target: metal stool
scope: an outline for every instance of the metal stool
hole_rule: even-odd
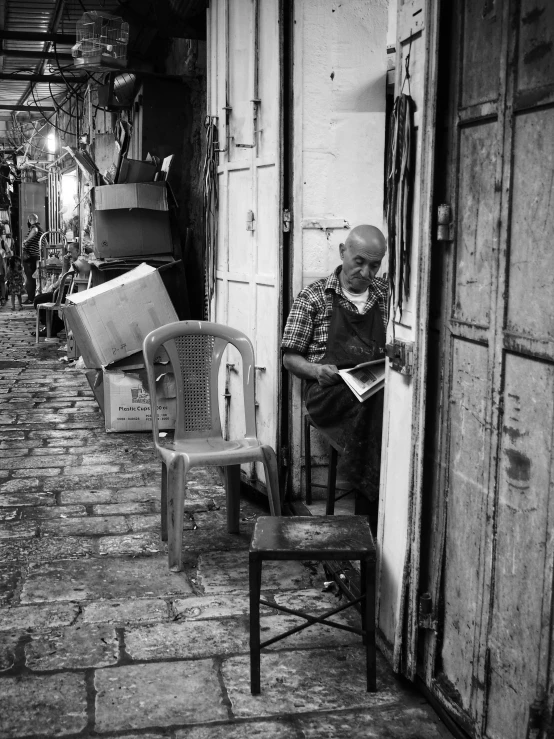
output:
[[[306,501],[307,506],[312,504],[312,487],[317,485],[312,485],[311,468],[311,439],[310,428],[314,427],[323,435],[329,445],[329,458],[327,482],[326,511],[327,515],[334,515],[335,502],[348,495],[351,491],[350,489],[343,491],[343,494],[336,497],[336,477],[337,471],[338,455],[344,450],[324,434],[316,425],[312,420],[307,410],[304,410],[304,439],[305,461]]]
[[[376,692],[375,601],[375,576],[376,552],[372,534],[366,518],[362,516],[341,516],[263,517],[257,519],[249,552],[251,693],[260,694],[260,650],[315,623],[321,623],[361,635],[366,648],[367,691]],[[343,605],[325,612],[320,616],[314,616],[268,602],[260,598],[263,560],[332,561],[359,560],[361,567],[361,596]],[[260,604],[303,618],[308,622],[260,644]],[[327,620],[331,616],[357,604],[361,604],[362,630]]]

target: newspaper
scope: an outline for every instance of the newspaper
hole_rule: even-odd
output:
[[[385,358],[360,364],[350,369],[345,369],[339,370],[339,374],[361,403],[363,402],[384,387],[385,379]]]

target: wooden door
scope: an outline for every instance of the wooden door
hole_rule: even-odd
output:
[[[256,360],[256,389],[258,437],[278,450],[280,364],[279,359],[281,280],[281,78],[280,3],[257,0],[217,0],[208,10],[209,92],[208,110],[212,116],[217,116],[220,147],[218,174],[219,208],[215,295],[210,314],[213,320],[243,331],[253,342]],[[234,350],[229,350],[222,369],[226,386],[225,399],[220,402],[225,431],[231,438],[245,435],[242,405],[242,376],[239,360]],[[251,483],[263,482],[263,467],[258,464],[245,468]]]
[[[551,670],[553,539],[554,324],[554,209],[554,5],[548,0],[454,0],[442,3],[441,60],[438,161],[447,165],[437,173],[436,203],[450,203],[453,210],[453,241],[435,241],[432,269],[425,492],[422,537],[421,590],[431,595],[432,613],[422,618],[421,665],[425,681],[472,736],[507,739],[544,735],[552,717]]]

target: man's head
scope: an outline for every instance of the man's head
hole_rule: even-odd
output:
[[[378,228],[368,225],[360,225],[351,230],[344,244],[340,244],[340,253],[342,261],[342,270],[340,274],[341,284],[348,290],[355,293],[363,293],[368,287],[371,280],[376,276],[386,251],[386,245],[384,236]]]
[[[68,246],[68,253],[72,262],[76,261],[78,258],[80,254],[80,250],[79,245],[75,242],[71,242]]]
[[[33,213],[30,213],[28,217],[28,222],[32,225],[38,223],[39,219],[37,214]]]

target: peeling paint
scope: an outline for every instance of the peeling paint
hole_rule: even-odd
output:
[[[518,440],[522,436],[528,435],[528,432],[522,432],[518,429],[512,426],[504,426],[503,431],[506,435],[510,437],[511,441],[514,442]]]
[[[530,479],[531,460],[522,453],[512,449],[505,449],[504,452],[509,462],[509,467],[507,470],[507,474],[512,480],[525,482]]]
[[[551,52],[552,48],[552,42],[545,42],[538,45],[524,55],[524,63],[527,64],[534,63],[547,56]]]
[[[539,8],[537,7],[530,11],[525,15],[521,19],[522,24],[526,25],[537,22],[543,14],[546,8]]]

